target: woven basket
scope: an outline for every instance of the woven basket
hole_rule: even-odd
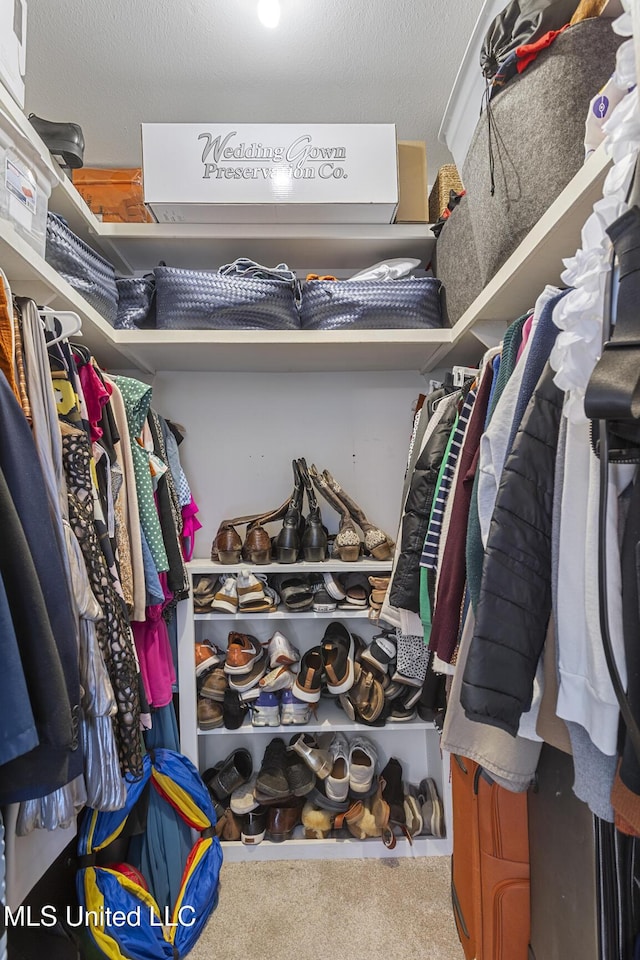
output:
[[[447,164],[440,167],[429,197],[429,218],[431,223],[436,223],[449,202],[450,196],[450,191],[453,190],[458,193],[464,189],[457,168],[455,164]]]

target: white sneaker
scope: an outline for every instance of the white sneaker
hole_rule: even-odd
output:
[[[289,667],[283,666],[277,666],[264,676],[259,682],[260,688],[266,692],[272,693],[278,691],[292,688],[295,679],[295,675]]]
[[[295,696],[292,690],[285,690],[282,694],[281,698],[280,721],[282,725],[303,725],[309,722],[311,714],[310,704],[300,700]]]
[[[253,609],[258,610],[270,605],[265,596],[264,583],[255,576],[248,567],[242,567],[237,577],[237,590],[239,606],[240,610],[249,610]]]
[[[235,577],[228,577],[221,588],[215,594],[211,607],[212,610],[234,614],[238,612],[238,597],[237,586]]]
[[[338,577],[331,573],[323,573],[324,584],[324,588],[331,597],[337,600],[344,600],[346,596],[346,592],[341,582]]]
[[[375,746],[369,739],[363,736],[356,736],[351,741],[348,760],[349,766],[349,789],[356,794],[367,794],[371,789],[376,769],[378,758]]]
[[[279,665],[289,666],[300,661],[300,655],[298,651],[294,646],[281,632],[276,630],[269,641],[268,645],[270,661],[270,666],[273,668]]]
[[[280,725],[280,707],[278,697],[272,693],[261,692],[257,700],[252,703],[252,725],[257,727],[276,726]]]
[[[333,764],[331,772],[325,781],[325,791],[328,798],[340,802],[345,801],[348,796],[350,779],[349,774],[349,745],[344,733],[336,733],[329,747],[329,752]]]

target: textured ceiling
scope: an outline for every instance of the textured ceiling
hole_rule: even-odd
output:
[[[85,163],[96,165],[139,165],[141,160],[139,124],[144,121],[297,122],[396,122],[399,139],[426,139],[430,181],[440,164],[450,159],[445,147],[437,141],[438,128],[455,75],[483,0],[281,0],[282,18],[275,31],[263,27],[256,15],[257,0],[82,0],[29,0],[27,42],[27,108],[49,119],[79,121],[86,137]]]

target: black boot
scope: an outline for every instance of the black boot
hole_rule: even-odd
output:
[[[305,561],[314,562],[324,561],[327,551],[328,533],[322,522],[321,513],[305,460],[302,458],[297,461],[299,471],[305,487],[309,506],[309,512],[305,522],[302,537],[303,556]]]
[[[292,463],[294,478],[294,489],[284,519],[282,528],[275,541],[275,551],[277,563],[293,563],[297,561],[301,547],[302,535],[301,529],[302,521],[301,513],[303,497],[303,481],[295,459]]]

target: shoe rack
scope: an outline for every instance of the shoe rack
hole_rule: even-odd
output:
[[[307,724],[264,727],[253,727],[249,714],[239,729],[229,730],[223,727],[205,731],[198,729],[194,644],[206,638],[225,649],[228,633],[233,630],[249,633],[265,643],[277,629],[284,633],[302,653],[320,642],[329,620],[343,620],[349,629],[368,641],[380,628],[368,618],[368,610],[294,613],[280,609],[273,613],[195,613],[191,598],[178,605],[178,639],[181,747],[202,772],[239,747],[246,747],[251,753],[255,771],[259,769],[266,746],[273,737],[281,737],[287,743],[296,732],[329,733],[341,731],[349,738],[358,732],[375,741],[381,770],[392,755],[401,761],[405,780],[417,783],[426,776],[434,778],[443,803],[447,827],[452,823],[448,768],[440,752],[439,732],[432,723],[418,719],[406,722],[388,722],[382,727],[373,727],[352,721],[333,701],[321,699],[315,716]],[[411,857],[446,855],[451,853],[451,838],[414,837],[412,845],[399,836],[394,850],[387,850],[378,838],[361,841],[351,838],[305,839],[303,828],[297,827],[292,839],[279,843],[266,840],[255,846],[246,846],[239,841],[222,843],[227,862],[264,860]],[[255,573],[266,574],[332,572],[339,575],[354,571],[370,574],[391,572],[391,561],[361,560],[352,563],[330,560],[318,563],[270,564],[252,568]],[[190,576],[238,573],[239,565],[224,565],[207,561],[194,561],[188,565]]]

